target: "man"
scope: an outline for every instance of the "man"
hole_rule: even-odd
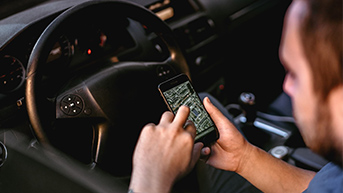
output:
[[[182,106],[175,117],[169,112],[163,114],[160,122],[157,126],[152,124],[148,125],[143,129],[134,154],[132,179],[130,185],[130,191],[137,192],[168,192],[176,179],[181,177],[194,166],[201,154],[210,156],[206,163],[216,168],[235,172],[242,176],[263,192],[343,192],[343,172],[342,168],[343,146],[343,85],[342,56],[342,0],[294,0],[287,13],[280,50],[282,62],[288,72],[284,82],[284,90],[291,97],[294,111],[294,116],[306,144],[310,148],[332,162],[325,166],[317,173],[295,167],[273,157],[264,151],[248,143],[229,120],[213,105],[208,98],[204,98],[204,105],[218,128],[220,133],[220,138],[211,148],[205,147],[200,143],[193,145],[194,141],[195,129],[193,124],[187,120],[189,109]]]

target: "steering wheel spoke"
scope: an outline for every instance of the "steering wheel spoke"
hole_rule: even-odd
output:
[[[106,145],[107,138],[109,129],[110,129],[110,125],[107,123],[100,123],[102,124],[97,124],[94,128],[94,132],[93,136],[91,157],[92,161],[93,164],[97,164],[100,161],[101,155],[104,151],[104,148]]]

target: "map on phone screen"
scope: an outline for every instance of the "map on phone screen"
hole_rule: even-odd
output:
[[[190,107],[190,114],[188,119],[194,122],[196,128],[197,138],[198,138],[212,131],[214,124],[210,118],[204,107],[197,94],[194,90],[190,82],[186,80],[186,82],[180,84],[162,93],[166,99],[166,100],[174,114],[176,114],[180,106],[184,105]]]

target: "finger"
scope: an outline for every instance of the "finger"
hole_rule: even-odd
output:
[[[168,111],[167,111],[163,113],[161,117],[160,122],[159,124],[163,124],[162,125],[171,123],[172,122],[174,118],[174,114],[172,112]]]
[[[211,152],[210,148],[208,147],[203,147],[200,152],[200,160],[201,160],[205,162],[207,162],[208,158],[209,159]]]
[[[186,121],[188,118],[190,111],[189,107],[185,106],[181,106],[178,110],[178,111],[175,116],[174,120],[174,124],[175,123],[177,127],[182,127],[184,126]]]
[[[156,128],[156,125],[152,123],[148,123],[150,124],[145,125],[142,130],[139,137],[139,141],[140,141],[144,140],[143,141],[151,137]]]
[[[227,120],[227,118],[213,105],[208,97],[205,97],[203,102],[206,109],[212,119],[217,126],[222,120]]]
[[[212,150],[208,147],[205,147],[201,149],[201,154],[202,156],[206,156],[210,155],[211,151]]]
[[[196,129],[194,124],[191,120],[187,120],[185,126],[185,131],[189,132],[194,140],[195,137],[196,135]]]
[[[142,130],[141,133],[148,133],[155,129],[156,127],[156,125],[152,123],[149,123],[145,125]]]
[[[193,168],[198,160],[199,160],[201,153],[201,151],[204,146],[204,144],[200,142],[199,142],[195,144],[194,145],[194,146],[192,154],[191,168]]]
[[[196,156],[199,152],[199,157],[201,153],[201,152],[204,147],[204,144],[202,142],[198,142],[194,144],[194,150],[193,151],[195,154]]]

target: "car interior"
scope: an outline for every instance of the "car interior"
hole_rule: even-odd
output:
[[[302,168],[317,171],[328,162],[306,148],[292,114],[291,100],[282,90],[285,71],[279,59],[279,49],[284,17],[291,0],[75,0],[50,0],[8,1],[0,1],[0,117],[0,192],[127,192],[132,166],[132,155],[141,130],[148,123],[158,123],[161,115],[168,109],[157,89],[158,84],[181,73],[188,75],[197,93],[208,93],[219,101],[225,108],[248,141],[280,159]],[[175,185],[174,192],[198,192],[195,170]]]

